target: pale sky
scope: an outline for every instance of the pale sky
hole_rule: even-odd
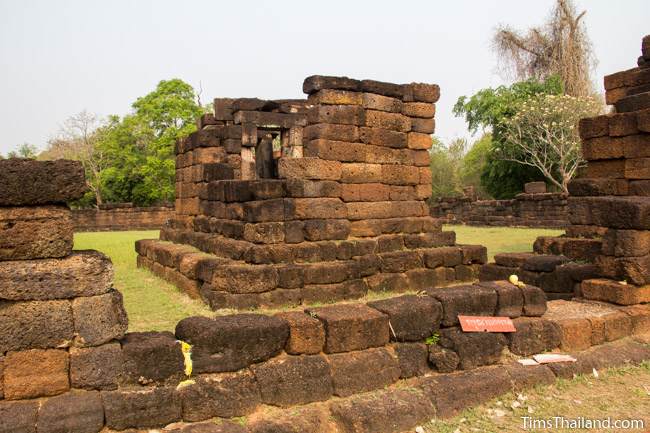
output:
[[[311,74],[342,75],[401,83],[416,81],[440,84],[442,95],[437,107],[437,134],[445,140],[468,135],[464,121],[450,112],[458,97],[506,82],[497,73],[497,62],[489,44],[495,27],[504,22],[522,30],[545,21],[554,0],[431,1],[335,0],[316,2],[279,0],[265,1],[79,0],[0,0],[0,153],[5,153],[26,141],[42,148],[66,118],[85,109],[103,116],[128,113],[132,102],[155,88],[161,79],[181,78],[198,89],[201,84],[203,102],[220,97],[300,98],[303,79]],[[581,0],[576,2],[579,10],[587,9],[585,22],[599,62],[594,77],[600,90],[603,75],[636,66],[642,36],[650,32],[650,3],[646,0]]]

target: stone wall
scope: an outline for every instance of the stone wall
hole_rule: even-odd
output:
[[[134,207],[130,205],[102,207],[98,209],[76,209],[72,211],[72,219],[75,231],[79,232],[90,231],[114,231],[137,230],[157,230],[169,220],[173,215],[174,211],[173,207]]]
[[[476,200],[470,197],[446,197],[433,200],[429,207],[432,216],[440,219],[446,224],[465,224],[477,226],[510,226],[560,228],[566,227],[568,223],[567,195],[560,193],[520,193],[514,199],[506,200]]]

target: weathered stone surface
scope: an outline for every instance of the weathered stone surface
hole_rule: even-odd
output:
[[[590,321],[585,318],[570,318],[557,319],[553,321],[558,325],[560,332],[560,349],[567,351],[577,351],[586,349],[590,347],[592,342],[592,329]]]
[[[109,390],[117,388],[118,380],[123,371],[123,361],[121,348],[119,343],[115,342],[95,347],[83,348],[76,348],[74,347],[70,349],[70,379],[72,388],[91,389],[105,389]]]
[[[331,417],[327,407],[321,407],[313,406],[297,407],[289,411],[271,411],[256,417],[248,422],[246,432],[255,433],[326,433],[338,430],[335,424]],[[241,433],[232,431],[232,433]]]
[[[283,407],[328,399],[332,394],[332,380],[330,372],[330,366],[322,355],[310,355],[308,356],[296,356],[280,357],[261,364],[252,365],[251,369],[254,373],[261,392],[262,402]]]
[[[415,426],[428,420],[435,414],[435,408],[428,398],[421,392],[410,390],[397,389],[381,391],[334,402],[330,406],[333,417],[337,420],[344,433],[396,433],[410,430]]]
[[[46,300],[98,295],[105,293],[110,289],[113,279],[113,271],[110,259],[98,251],[86,251],[75,253],[68,257],[61,259],[27,260],[0,262],[0,299],[15,300]]]
[[[550,272],[554,271],[556,267],[561,265],[569,261],[569,258],[559,255],[532,255],[526,259],[522,267],[525,270],[543,272]]]
[[[219,316],[212,319],[204,317],[191,317],[181,320],[176,327],[176,337],[192,345],[193,368],[195,372],[200,373],[235,371],[256,362],[260,362],[279,354],[284,347],[289,336],[289,326],[285,320],[275,317],[253,314],[239,314],[227,316]]]
[[[329,361],[331,366],[332,380],[334,388],[334,394],[341,397],[382,388],[398,380],[401,373],[398,362],[385,348],[376,348],[358,351],[328,355]]]
[[[555,383],[556,378],[551,369],[547,365],[524,366],[516,362],[503,366],[511,380],[513,391],[521,391],[532,388],[538,385],[550,385]]]
[[[11,158],[0,161],[0,206],[7,206],[38,205],[68,202],[82,197],[87,189],[84,170],[80,162],[68,160],[40,161],[28,159]]]
[[[404,379],[407,378],[424,375],[430,371],[427,361],[428,357],[428,348],[426,344],[422,343],[395,343],[393,346],[398,362],[400,370],[400,378]]]
[[[438,372],[443,373],[449,373],[455,370],[459,366],[460,359],[457,353],[452,350],[442,347],[437,344],[429,345],[428,358],[429,362],[433,365]]]
[[[0,355],[0,399],[4,398],[4,356]]]
[[[546,295],[540,288],[526,284],[522,287],[520,287],[524,300],[523,313],[526,316],[541,316],[545,313],[547,308],[546,303]]]
[[[0,301],[0,354],[8,351],[32,348],[44,348],[63,347],[69,345],[73,337],[74,329],[70,301],[44,301],[16,302]]]
[[[316,354],[321,352],[325,341],[325,333],[323,325],[319,320],[309,315],[302,312],[283,312],[276,315],[286,321],[289,325],[290,332],[285,349],[287,353],[296,355],[303,354]]]
[[[36,417],[39,407],[39,403],[36,399],[29,401],[0,401],[0,431],[10,433],[36,433]]]
[[[55,395],[67,391],[70,387],[68,378],[69,370],[69,360],[67,350],[54,350],[31,349],[18,352],[8,352],[5,358],[4,379],[4,390],[5,398],[11,400],[32,398]]]
[[[120,292],[113,290],[105,294],[96,296],[77,298],[72,301],[72,307],[76,334],[75,345],[83,347],[100,345],[114,339],[118,339],[122,337],[128,328],[128,318],[124,309],[122,296]]]
[[[528,356],[557,348],[560,344],[561,336],[561,331],[557,324],[548,320],[537,318],[518,318],[513,321],[517,332],[505,334],[508,340],[508,344],[511,352],[523,356]]]
[[[101,398],[99,392],[95,391],[74,391],[44,400],[38,413],[37,428],[37,432],[50,433],[68,432],[83,433],[97,433],[104,427],[104,410]]]
[[[306,312],[322,321],[324,325],[326,337],[324,351],[328,353],[344,352],[365,349],[370,347],[383,346],[389,342],[389,328],[387,316],[372,308],[358,304],[345,304],[306,309]]]
[[[495,290],[497,297],[497,304],[495,314],[497,316],[506,316],[512,318],[516,318],[522,315],[524,300],[522,292],[519,287],[516,286],[507,281],[483,281],[476,284],[480,286]]]
[[[70,210],[64,206],[49,205],[40,207],[0,207],[0,228],[2,232],[0,239],[0,260],[28,260],[32,259],[65,257],[71,253],[73,242],[73,228]]]
[[[201,422],[197,423],[185,424],[176,428],[171,428],[168,426],[165,431],[167,433],[248,433],[248,429],[240,424],[229,421],[222,421],[220,420],[218,424],[212,421]]]
[[[113,391],[101,391],[101,396],[105,411],[105,422],[107,427],[117,430],[123,430],[129,428],[139,428],[160,427],[179,420],[181,416],[181,402],[174,389],[170,387],[154,387],[148,388],[129,389]]]
[[[442,318],[442,305],[433,298],[425,296],[407,295],[396,297],[368,303],[368,306],[376,309],[389,316],[389,320],[392,328],[391,339],[398,341],[420,341],[432,335],[440,326],[440,322]]]
[[[650,302],[650,284],[642,286],[637,286],[630,284],[621,284],[620,282],[607,279],[590,279],[582,281],[581,286],[582,295],[587,299],[616,303],[620,305],[629,305],[638,304],[644,302]]]
[[[314,75],[306,78],[303,83],[303,92],[307,94],[312,94],[320,90],[325,89],[345,90],[354,91],[361,91],[361,81],[345,77],[339,77]]]
[[[443,309],[442,326],[453,326],[458,324],[458,315],[472,315],[493,316],[496,309],[497,303],[497,295],[494,290],[476,285],[463,285],[445,288],[436,288],[427,290],[427,294],[438,300],[442,305]]]
[[[164,383],[169,380],[176,382],[182,380],[184,373],[184,360],[180,345],[171,332],[140,332],[136,333],[128,333],[121,341],[125,378],[128,382],[145,385]]]
[[[453,350],[459,355],[459,367],[464,370],[471,369],[479,366],[493,364],[497,363],[506,344],[506,339],[502,334],[496,333],[464,333],[458,328],[453,328],[441,329],[441,338],[439,344],[443,347]]]
[[[437,410],[435,415],[439,418],[449,418],[469,407],[475,406],[501,395],[511,389],[511,382],[506,370],[500,367],[481,368],[475,371],[468,371],[452,374],[433,376],[420,379],[417,385],[433,403]]]
[[[182,416],[185,421],[200,421],[215,417],[225,418],[243,416],[253,411],[260,403],[260,393],[254,375],[246,369],[235,373],[225,373],[199,376],[195,379],[195,383],[182,386],[177,393],[181,401],[182,407]]]

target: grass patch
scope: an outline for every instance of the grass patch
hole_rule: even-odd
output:
[[[135,241],[141,239],[158,238],[158,231],[133,231],[129,232],[109,232],[75,233],[75,249],[96,249],[111,257],[115,268],[115,287],[123,293],[125,305],[129,318],[129,331],[166,330],[173,331],[177,322],[183,318],[193,315],[215,315],[212,311],[200,301],[193,300],[179,291],[174,286],[155,276],[148,271],[136,268],[136,253],[134,247]],[[531,251],[536,236],[561,234],[560,230],[549,230],[520,228],[452,226],[445,226],[445,230],[454,230],[457,234],[457,242],[465,244],[481,244],[487,247],[490,260],[497,252]],[[381,299],[393,295],[389,293],[368,293],[367,300]],[[233,313],[233,310],[222,310],[220,314]],[[277,310],[259,310],[270,313]]]
[[[456,232],[457,236],[457,242],[461,244],[478,244],[486,246],[488,250],[488,259],[491,261],[496,253],[510,252],[531,252],[534,241],[539,236],[559,236],[565,231],[554,229],[493,227],[478,227],[459,225],[445,225],[443,230],[451,230]]]
[[[597,378],[591,374],[578,376],[573,379],[558,381],[555,385],[537,387],[518,394],[509,393],[480,406],[469,409],[449,420],[434,420],[423,426],[426,433],[503,432],[574,432],[579,430],[566,428],[548,429],[524,428],[523,417],[530,417],[547,420],[554,417],[596,419],[604,419],[608,418],[621,420],[640,419],[644,422],[644,429],[630,429],[624,431],[647,431],[650,426],[650,364],[646,362],[638,367],[629,366],[600,371]],[[591,429],[578,431],[600,432],[623,431],[612,429]]]
[[[121,291],[124,296],[124,303],[129,319],[129,331],[133,332],[142,331],[173,331],[177,322],[183,318],[194,315],[206,315],[212,312],[200,301],[193,300],[168,283],[145,270],[136,267],[136,254],[134,244],[138,239],[158,238],[158,231],[130,231],[121,232],[75,233],[74,249],[93,249],[98,250],[110,257],[113,262],[115,271],[115,280],[114,287]]]

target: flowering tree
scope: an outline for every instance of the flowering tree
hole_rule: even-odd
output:
[[[506,143],[497,150],[501,159],[515,162],[537,168],[553,184],[564,192],[568,192],[567,185],[580,166],[584,164],[577,127],[578,121],[582,118],[597,115],[602,105],[593,98],[580,98],[567,95],[535,95],[520,103],[515,114],[504,122],[504,135]]]

